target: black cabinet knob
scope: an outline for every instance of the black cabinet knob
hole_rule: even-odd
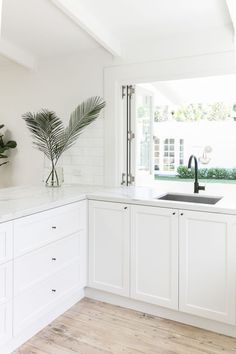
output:
[[[52,289],[52,292],[55,293],[56,291],[56,289]]]
[[[56,226],[52,226],[52,229],[56,229]]]
[[[56,261],[56,258],[54,257],[53,256],[52,261]]]

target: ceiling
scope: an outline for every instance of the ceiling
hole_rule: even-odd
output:
[[[90,13],[99,18],[106,27],[118,38],[123,42],[136,41],[141,39],[158,38],[164,38],[178,34],[193,33],[231,24],[231,21],[225,0],[118,0],[84,0]]]
[[[195,78],[191,79],[175,80],[154,82],[150,83],[136,85],[146,90],[143,93],[154,93],[154,97],[157,105],[166,105],[171,104],[175,105],[204,102],[235,102],[235,92],[234,88],[236,85],[236,75],[227,75],[221,76]]]
[[[138,59],[138,53],[144,52],[143,58],[154,59],[153,48],[159,48],[160,53],[166,50],[166,56],[175,54],[176,50],[174,46],[179,48],[179,53],[189,54],[183,50],[192,42],[198,45],[204,42],[204,50],[209,47],[209,51],[226,50],[232,45],[233,27],[226,0],[98,0],[3,0],[2,23],[2,37],[37,60],[48,58],[81,53],[102,47],[111,53],[129,57],[127,53],[134,52],[132,60]],[[56,3],[68,4],[69,10],[57,5]],[[171,48],[173,42],[173,53],[167,50],[168,44]],[[217,30],[217,40],[211,40]],[[2,65],[1,54],[1,42],[0,45],[0,65]],[[225,33],[221,38],[218,33]],[[214,48],[210,47],[214,41]],[[188,37],[188,42],[183,40]],[[112,46],[117,49],[112,51]],[[119,45],[122,50],[119,53]],[[208,32],[212,34],[207,37]]]
[[[99,46],[86,32],[81,29],[56,7],[53,4],[50,0],[3,0],[2,27],[2,35],[11,42],[28,51],[38,58],[55,56],[72,54],[96,48]]]

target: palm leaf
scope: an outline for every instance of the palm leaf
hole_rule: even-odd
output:
[[[24,114],[22,117],[25,121],[28,128],[32,134],[34,146],[46,155],[52,162],[55,165],[62,153],[71,147],[75,142],[78,137],[88,125],[98,118],[99,114],[106,104],[103,99],[97,96],[88,99],[78,106],[71,114],[68,126],[65,129],[63,123],[60,118],[56,116],[55,112],[50,111],[45,109],[35,114],[30,112]]]
[[[88,99],[78,106],[71,114],[68,127],[65,130],[63,143],[61,147],[61,155],[65,151],[69,149],[76,141],[78,137],[84,130],[84,129],[96,119],[97,119],[101,111],[105,106],[105,102],[100,96],[96,96]]]
[[[34,139],[33,143],[35,147],[36,147],[41,151],[51,160],[57,159],[57,155],[60,148],[60,138],[64,131],[64,127],[62,122],[60,118],[59,119],[53,111],[43,110],[35,114],[30,112],[23,115],[23,119],[24,119],[28,128],[32,134],[33,139]]]

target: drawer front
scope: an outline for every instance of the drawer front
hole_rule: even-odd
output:
[[[26,217],[19,219],[14,222],[14,256],[16,257],[22,255],[66,236],[74,233],[85,228],[86,222],[86,200],[81,202],[75,203]]]
[[[5,344],[6,344],[6,342],[12,338],[12,306],[11,302],[8,302],[8,303],[0,305],[0,347]],[[2,354],[1,348],[0,351]]]
[[[13,254],[13,226],[12,222],[10,222],[6,223],[0,224],[0,264],[4,263],[8,261],[12,258]]]
[[[79,289],[80,285],[80,265],[78,261],[74,261],[69,265],[59,271],[41,282],[36,284],[25,291],[20,293],[17,297],[14,298],[14,311],[13,330],[15,335],[31,324],[36,321],[48,311],[51,307],[55,307],[56,302],[74,290]]]
[[[12,279],[13,275],[12,266],[12,261],[9,262],[0,266],[0,304],[6,303],[6,302],[12,298]]]
[[[18,258],[14,262],[14,295],[16,295],[20,292],[31,286],[35,283],[42,280],[74,260],[79,259],[81,251],[80,242],[85,232],[81,231],[77,233],[44,247]]]

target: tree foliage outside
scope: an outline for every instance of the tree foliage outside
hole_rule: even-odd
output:
[[[222,102],[217,102],[213,103],[193,103],[185,105],[176,106],[176,107],[166,105],[162,106],[156,106],[154,112],[154,121],[157,122],[173,121],[182,122],[193,122],[205,120],[212,121],[223,121],[231,119],[236,119],[236,104],[229,104]]]

